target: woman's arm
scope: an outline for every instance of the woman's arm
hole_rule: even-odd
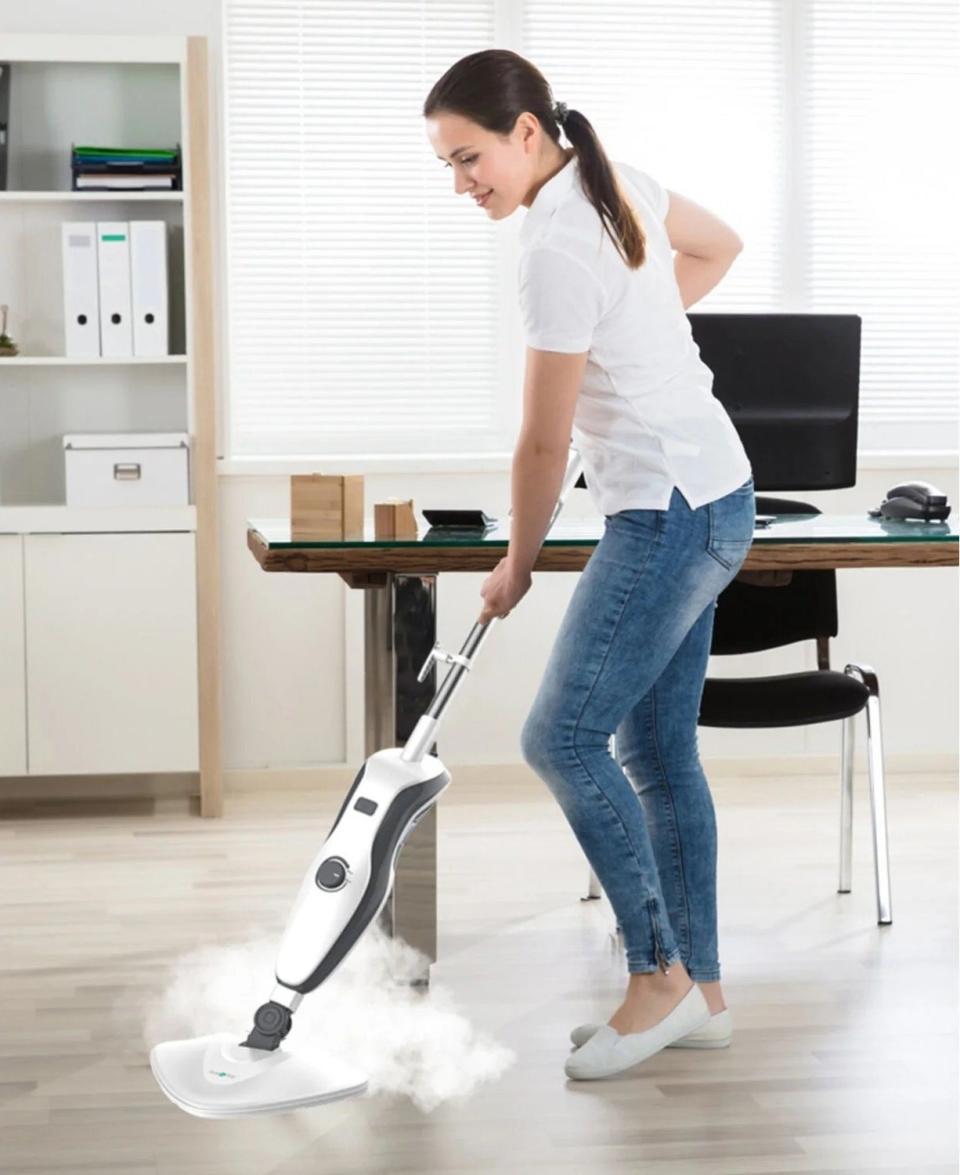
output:
[[[479,623],[507,614],[531,587],[533,569],[558,499],[567,465],[576,400],[582,383],[589,352],[553,352],[528,347],[523,398],[523,420],[512,463],[511,492],[512,502],[510,536],[507,553],[481,587],[483,602]]]
[[[559,495],[569,456],[569,440],[562,449],[541,447],[532,439],[521,439],[515,448],[512,465],[511,486],[512,509],[510,535],[507,558],[512,570],[522,575],[531,572],[545,537],[548,525]]]
[[[700,257],[680,252],[675,253],[674,268],[676,279],[684,309],[698,301],[717,285],[732,264],[740,249],[711,257]]]
[[[522,424],[513,459],[511,485],[512,506],[510,539],[507,560],[511,567],[523,574],[532,571],[560,491],[567,464],[576,402],[584,377],[588,353],[551,352],[528,347],[524,384]]]
[[[743,247],[743,242],[736,232],[718,216],[681,194],[669,191],[669,205],[664,224],[672,248],[677,251],[674,263],[674,269],[684,309],[698,301],[717,285]]]

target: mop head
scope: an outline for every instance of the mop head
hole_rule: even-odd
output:
[[[158,1044],[150,1052],[150,1065],[155,1078],[165,1095],[183,1110],[198,1117],[219,1119],[289,1111],[359,1095],[367,1090],[368,1076],[355,1066],[331,1056],[305,1055],[280,1047],[272,1051],[249,1048],[237,1043],[235,1035],[221,1033],[207,1036]]]

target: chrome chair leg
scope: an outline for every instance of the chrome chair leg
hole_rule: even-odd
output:
[[[581,897],[581,901],[598,900],[601,896],[601,889],[599,881],[593,869],[588,867],[588,890],[586,895]]]
[[[851,893],[852,855],[852,822],[856,715],[852,715],[842,720],[841,747],[841,797],[839,893]]]
[[[878,925],[892,924],[892,906],[883,763],[881,720],[878,683],[875,671],[871,667],[848,664],[843,670],[856,676],[866,685],[869,692],[866,709],[868,764],[878,917]]]

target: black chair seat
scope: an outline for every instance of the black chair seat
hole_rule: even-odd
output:
[[[699,716],[699,725],[738,728],[783,727],[837,720],[859,713],[866,705],[869,694],[867,687],[851,675],[831,670],[818,670],[799,673],[749,678],[706,678]]]

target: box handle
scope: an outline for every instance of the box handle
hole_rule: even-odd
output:
[[[114,465],[114,479],[122,481],[139,480],[141,476],[141,465],[138,463],[118,463]]]

